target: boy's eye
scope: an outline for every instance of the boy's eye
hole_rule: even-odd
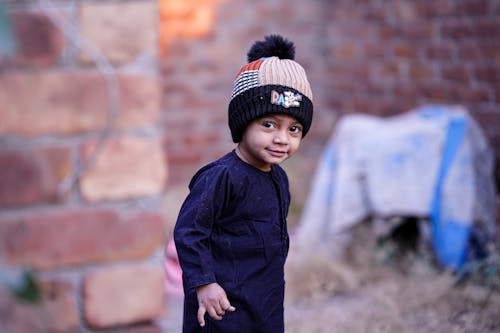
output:
[[[302,127],[298,126],[293,126],[290,128],[290,132],[294,133],[298,133],[302,132]]]
[[[264,121],[262,124],[264,127],[269,128],[274,128],[275,126],[272,122],[268,121]]]

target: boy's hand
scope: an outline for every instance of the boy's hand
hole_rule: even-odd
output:
[[[207,311],[211,318],[215,320],[221,320],[226,311],[232,312],[236,310],[230,303],[223,288],[219,284],[215,283],[211,283],[209,284],[203,285],[196,288],[199,306],[198,315],[197,315],[200,326],[205,326],[204,316]]]

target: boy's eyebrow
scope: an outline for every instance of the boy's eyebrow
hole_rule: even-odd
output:
[[[282,114],[270,114],[262,116],[262,119],[270,118],[275,119],[280,119],[280,117],[278,117]],[[300,122],[294,117],[290,117],[293,118],[294,122]],[[284,116],[286,116],[285,114]]]
[[[276,119],[278,118],[277,115],[271,114],[267,114],[269,115],[265,115],[260,118],[262,119],[271,118]]]
[[[269,114],[262,117],[261,120],[271,119],[273,120],[277,120],[279,119],[278,115],[273,114]],[[302,123],[293,117],[293,123],[292,121],[291,125],[297,125],[303,126]]]

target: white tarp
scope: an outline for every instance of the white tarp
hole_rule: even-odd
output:
[[[457,268],[464,262],[468,237],[474,226],[485,234],[493,236],[495,231],[495,190],[493,180],[493,157],[487,142],[479,126],[462,106],[428,105],[388,119],[365,115],[348,115],[340,119],[320,158],[318,166],[297,232],[297,245],[305,249],[321,242],[327,242],[368,216],[388,217],[395,216],[416,216],[429,217],[432,222],[433,241],[438,257],[446,266]]]

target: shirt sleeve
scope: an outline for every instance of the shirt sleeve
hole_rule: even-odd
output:
[[[174,238],[179,260],[188,289],[210,283],[216,282],[215,274],[213,270],[214,262],[210,246],[210,237],[214,223],[222,210],[227,193],[228,183],[227,173],[225,169],[220,167],[214,167],[198,172],[193,178],[190,185],[190,192],[182,206],[174,229]]]

